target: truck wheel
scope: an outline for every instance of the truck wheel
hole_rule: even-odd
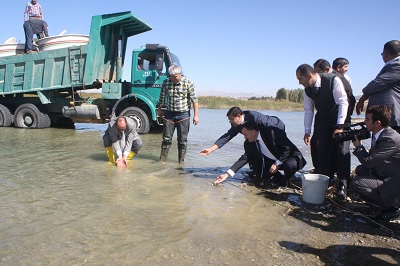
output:
[[[41,112],[39,110],[34,104],[26,103],[28,104],[23,104],[18,107],[15,112],[14,117],[14,124],[16,127],[25,128],[45,128],[50,126],[50,119],[48,115]]]
[[[120,113],[120,116],[128,116],[134,119],[137,123],[137,129],[138,133],[143,134],[147,134],[150,130],[150,125],[148,117],[145,112],[141,109],[137,107],[129,107],[125,109]]]
[[[49,128],[51,125],[51,120],[48,114],[44,113],[42,113],[42,116],[40,128]]]
[[[1,104],[0,105],[0,126],[7,127],[9,127],[12,123],[12,115],[9,109],[5,106]]]

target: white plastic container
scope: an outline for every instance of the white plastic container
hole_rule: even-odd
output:
[[[74,46],[78,46],[82,45],[87,44],[89,40],[89,36],[87,35],[73,34],[65,34],[67,35],[53,36],[47,37],[37,40],[36,43],[38,46],[40,51],[44,51],[57,49],[69,47]]]
[[[328,187],[329,181],[329,177],[324,175],[318,174],[304,174],[302,177],[302,198],[305,202],[315,204],[321,204],[325,201],[326,193]]]
[[[20,54],[24,53],[25,44],[18,44],[14,43],[16,44],[0,44],[0,57],[9,56],[13,55]],[[34,48],[35,50],[35,47]]]

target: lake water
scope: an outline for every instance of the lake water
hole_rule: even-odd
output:
[[[179,165],[175,137],[167,163],[163,164],[158,161],[161,144],[161,130],[142,136],[143,148],[123,171],[108,163],[102,144],[102,137],[106,125],[78,124],[76,130],[50,128],[39,130],[0,128],[1,157],[0,172],[0,265],[189,265],[222,264],[237,265],[250,264],[269,265],[275,260],[265,255],[265,250],[280,252],[276,244],[297,228],[283,218],[284,208],[272,203],[265,198],[227,184],[221,187],[210,186],[217,175],[228,168],[242,153],[243,136],[239,135],[224,147],[205,157],[197,156],[200,150],[212,145],[230,126],[226,117],[227,110],[200,109],[200,122],[198,126],[191,126],[186,162]],[[267,114],[279,116],[285,123],[288,135],[304,154],[308,162],[306,170],[312,167],[308,148],[303,144],[303,114],[299,112],[260,111]]]

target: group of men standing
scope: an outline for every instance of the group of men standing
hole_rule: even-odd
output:
[[[354,190],[378,213],[376,219],[386,220],[400,216],[400,159],[400,135],[396,132],[400,125],[400,41],[391,41],[385,44],[382,54],[385,66],[375,79],[363,89],[363,95],[357,105],[351,87],[351,79],[345,74],[349,63],[344,57],[334,60],[332,69],[327,60],[320,59],[315,62],[313,67],[307,64],[300,65],[295,72],[300,84],[304,86],[304,124],[305,128],[304,143],[310,147],[314,173],[328,175],[332,180],[336,174],[338,181],[337,196],[345,200],[351,183]],[[244,135],[244,154],[227,171],[216,178],[215,184],[221,183],[248,163],[251,170],[249,177],[251,182],[257,183],[266,182],[275,183],[282,187],[286,187],[290,178],[307,163],[299,150],[287,137],[284,123],[277,117],[265,115],[255,111],[243,111],[238,107],[231,107],[226,115],[232,127],[211,146],[200,151],[199,155],[206,156],[224,145],[239,133]],[[179,66],[173,65],[168,68],[169,78],[163,82],[158,107],[158,115],[163,117],[163,133],[160,157],[161,162],[166,162],[174,131],[177,129],[178,137],[178,161],[183,162],[185,158],[190,121],[190,110],[193,105],[194,112],[193,122],[196,126],[199,122],[197,97],[193,82],[184,77]],[[346,124],[350,124],[354,106],[358,114],[363,111],[364,103],[368,98],[369,102],[365,122],[367,129],[372,132],[374,142],[370,150],[366,150],[356,135],[352,141],[355,147],[354,154],[362,164],[355,170],[356,176],[352,181],[350,175],[350,141],[335,141],[334,134],[343,132]],[[137,154],[142,142],[137,142],[125,151],[121,146],[112,144],[114,153],[124,162],[134,146]],[[124,127],[116,126],[120,136],[113,139],[120,141]],[[161,106],[165,104],[166,110],[162,111]],[[126,122],[131,118],[124,118]]]
[[[354,154],[359,160],[361,165],[357,167],[355,172],[356,176],[352,182],[352,186],[355,192],[368,203],[372,210],[378,212],[375,218],[379,220],[388,220],[395,217],[400,217],[400,137],[398,133],[400,121],[400,43],[397,39],[386,43],[381,54],[385,65],[375,79],[368,84],[363,90],[363,94],[356,106],[357,115],[364,109],[364,101],[368,100],[368,107],[366,111],[365,124],[367,128],[372,134],[371,150],[367,151],[357,136],[354,136],[353,143],[355,147]],[[305,113],[304,118],[305,131],[304,140],[306,144],[311,146],[312,159],[315,169],[315,173],[327,175],[332,178],[336,171],[339,181],[338,195],[345,198],[350,182],[350,156],[349,141],[335,141],[334,134],[343,132],[344,124],[350,122],[350,115],[353,109],[350,82],[344,76],[331,70],[325,59],[316,61],[313,69],[310,65],[304,64],[299,66],[295,72],[299,83],[305,87],[304,104]],[[310,141],[311,127],[314,116],[314,107],[317,112],[315,116],[313,135]]]

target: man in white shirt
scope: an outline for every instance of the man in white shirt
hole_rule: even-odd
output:
[[[338,57],[340,58],[337,58],[333,61],[332,66],[333,70],[334,70],[339,73],[343,75],[349,83],[351,86],[352,84],[352,82],[350,78],[346,73],[348,70],[349,61],[345,58],[344,58]]]
[[[331,73],[317,73],[309,64],[301,64],[296,71],[296,76],[300,84],[304,86],[304,124],[305,128],[304,141],[306,145],[311,146],[311,152],[315,173],[329,176],[332,180],[335,170],[334,159],[338,146],[334,138],[335,133],[343,132],[343,127],[347,115],[348,107],[348,98],[343,84],[340,78]],[[311,128],[314,118],[314,107],[317,111],[315,117],[313,135],[311,139]],[[339,191],[342,197],[347,198],[346,191]]]

